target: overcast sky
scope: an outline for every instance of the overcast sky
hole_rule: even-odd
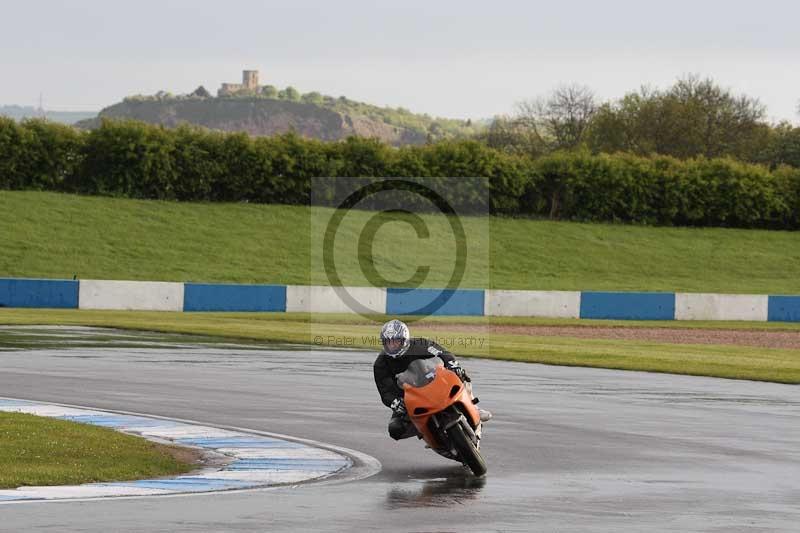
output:
[[[592,87],[600,99],[613,99],[644,84],[664,88],[688,72],[712,77],[721,85],[760,99],[767,107],[770,118],[800,123],[797,108],[800,97],[800,1],[674,0],[653,3],[641,0],[572,1],[404,0],[400,2],[338,0],[334,1],[289,0],[277,1],[140,0],[126,3],[94,0],[4,2],[0,12],[0,104],[36,105],[42,92],[45,109],[97,110],[133,93],[151,94],[163,89],[175,93],[189,92],[201,84],[214,93],[222,81],[240,82],[242,68],[260,70],[261,84],[292,85],[302,92],[312,91],[448,117],[478,118],[510,113],[516,102],[547,93],[560,84],[577,82]]]

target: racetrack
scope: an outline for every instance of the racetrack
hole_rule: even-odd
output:
[[[414,438],[396,444],[385,435],[389,411],[381,405],[371,377],[374,353],[202,344],[179,337],[155,340],[140,334],[127,334],[125,347],[117,347],[121,338],[98,338],[87,347],[74,344],[79,337],[64,337],[63,347],[1,352],[0,395],[144,413],[294,435],[359,450],[378,459],[384,467],[377,475],[360,481],[302,486],[254,492],[105,501],[28,503],[1,506],[0,529],[208,531],[238,530],[305,531],[796,531],[800,516],[800,388],[788,385],[480,360],[463,362],[475,379],[475,392],[496,416],[485,428],[483,448],[490,470],[486,479],[474,480],[463,468],[428,451]]]

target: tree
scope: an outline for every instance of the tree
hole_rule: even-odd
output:
[[[275,86],[269,85],[267,85],[262,88],[261,93],[264,96],[268,98],[278,98],[278,91]]]
[[[771,132],[768,146],[760,155],[756,161],[768,165],[773,169],[783,165],[787,165],[800,168],[800,127],[793,127],[787,122],[782,122],[774,127]]]
[[[587,86],[572,84],[559,87],[552,92],[548,97],[542,97],[524,102],[518,104],[515,119],[519,126],[525,128],[549,150],[571,150],[577,148],[582,144],[591,120],[597,109],[594,94]]]
[[[765,123],[766,108],[756,99],[743,95],[738,96],[717,85],[711,78],[701,79],[694,74],[680,79],[665,92],[644,87],[637,92],[629,93],[616,102],[601,106],[591,126],[587,141],[592,150],[605,152],[626,151],[642,154],[658,153],[682,158],[731,156],[751,161],[761,153],[769,141],[769,125]]]
[[[302,95],[302,101],[306,103],[316,104],[317,105],[321,105],[324,103],[324,99],[322,95],[318,92],[310,92]]]
[[[291,101],[300,101],[300,94],[293,86],[289,86],[282,91],[278,93],[279,98]]]
[[[207,98],[211,97],[211,95],[205,88],[205,87],[201,85],[193,92],[192,91],[191,96],[194,96],[202,98]]]
[[[500,150],[510,154],[521,154],[536,157],[546,153],[548,149],[535,127],[529,127],[513,117],[503,116],[496,116],[487,129],[478,135],[478,139],[492,148]]]
[[[743,95],[735,96],[728,90],[720,87],[711,78],[701,79],[695,75],[690,75],[677,81],[665,97],[683,112],[685,123],[695,138],[702,155],[710,158],[725,155],[738,155],[747,160],[753,155],[747,144],[752,141],[751,137],[756,134],[766,115],[766,107],[757,100]]]

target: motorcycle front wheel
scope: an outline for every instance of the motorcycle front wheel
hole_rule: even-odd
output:
[[[482,456],[464,430],[461,424],[456,424],[448,430],[448,434],[451,439],[461,461],[469,467],[475,476],[482,476],[486,474],[487,468],[485,461]]]

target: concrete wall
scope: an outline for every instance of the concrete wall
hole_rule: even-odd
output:
[[[537,291],[515,290],[485,290],[484,314],[488,316],[519,316],[565,318],[579,318],[580,310],[581,293],[570,291]]]
[[[482,316],[484,312],[484,290],[409,289],[389,288],[387,292],[386,314],[393,315],[438,315],[461,316]]]
[[[286,287],[275,285],[219,284],[205,284],[185,283],[183,311],[217,311],[250,312],[281,312],[286,310]]]
[[[81,280],[79,286],[79,308],[85,309],[151,310],[156,311],[182,311],[184,306],[184,283],[129,281]]]
[[[77,281],[65,280],[7,279],[0,279],[0,307],[27,308],[77,308],[79,284]]]
[[[386,289],[369,287],[341,287],[337,289],[325,286],[303,286],[289,285],[286,289],[286,312],[348,313],[383,314],[386,309],[387,296]]]
[[[675,320],[703,320],[766,321],[768,317],[768,296],[764,295],[704,294],[700,293],[676,293]]]

